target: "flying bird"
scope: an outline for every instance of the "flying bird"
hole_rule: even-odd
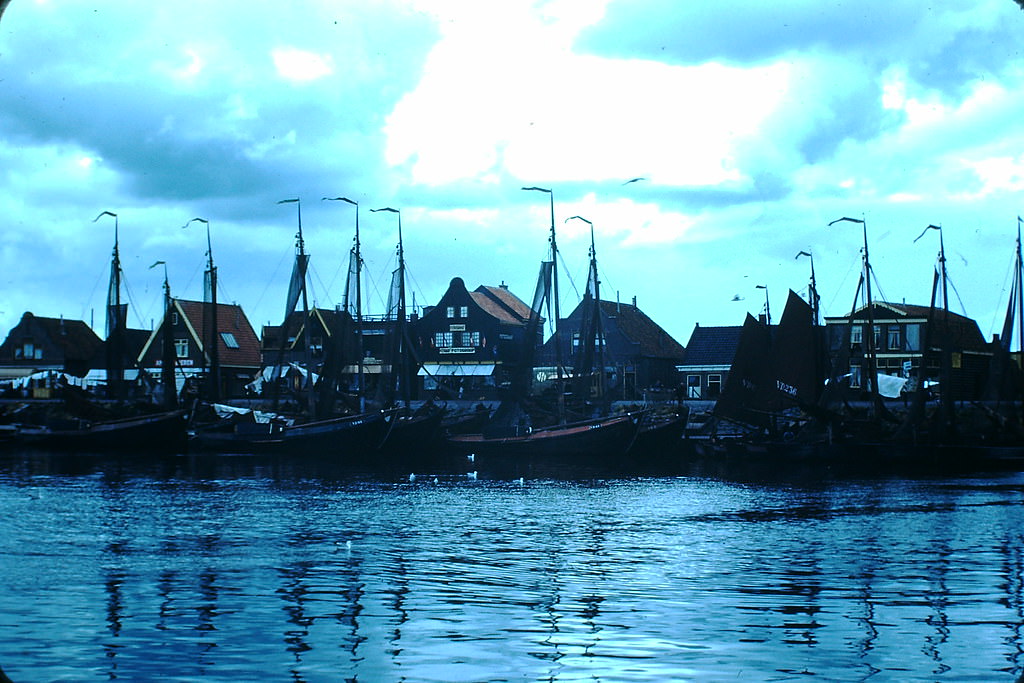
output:
[[[622,183],[623,186],[626,185],[640,181],[645,180],[647,179],[644,177],[636,177]]]

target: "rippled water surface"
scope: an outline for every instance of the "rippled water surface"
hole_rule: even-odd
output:
[[[156,461],[11,453],[0,458],[0,666],[15,681],[128,679],[133,680],[479,681],[504,680],[702,681],[777,680],[1012,681],[1024,665],[1024,476],[1015,474],[938,478],[837,480],[826,476],[678,476],[582,479],[471,477],[462,471],[357,475],[302,461],[175,457]]]

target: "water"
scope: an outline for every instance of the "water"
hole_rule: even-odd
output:
[[[0,664],[13,681],[87,680],[510,681],[552,680],[651,681],[679,680],[1012,681],[1024,665],[1024,475],[1004,474],[943,478],[834,480],[824,476],[682,476],[568,479],[469,477],[464,472],[418,473],[355,474],[333,470],[311,461],[178,457],[136,463],[123,459],[14,454],[0,458]]]

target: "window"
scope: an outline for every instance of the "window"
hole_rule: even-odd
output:
[[[851,345],[858,345],[862,343],[862,334],[863,328],[859,325],[852,325],[850,332],[850,341]]]
[[[449,348],[453,346],[453,333],[449,332],[437,332],[435,335],[435,347],[440,348]]]
[[[861,375],[861,367],[858,365],[851,365],[850,370],[850,381],[849,383],[851,388],[857,388],[861,387],[862,376]]]
[[[880,325],[873,325],[873,348],[876,350],[882,349],[881,344],[882,331]]]
[[[35,349],[33,341],[29,340],[24,340],[22,347],[22,357],[25,359],[31,359],[35,358]]]
[[[897,325],[890,325],[888,329],[888,350],[900,350],[901,346],[901,340],[900,327]]]
[[[921,326],[918,324],[910,324],[906,326],[906,340],[907,344],[906,349],[908,351],[920,351],[920,332]]]
[[[176,358],[187,358],[189,354],[188,338],[185,339],[174,339]]]
[[[464,306],[460,307],[460,317],[463,318],[467,318],[468,316],[468,308],[467,306]]]
[[[239,344],[233,334],[229,332],[222,332],[220,335],[226,347],[232,349],[236,349],[240,348]]]
[[[687,375],[687,398],[697,399],[701,398],[701,379],[700,375]]]
[[[176,311],[172,311],[171,316],[171,322],[172,326],[174,326],[178,325],[178,314]]]
[[[707,378],[708,386],[708,398],[715,398],[720,394],[722,383],[722,378],[721,374],[709,374]]]
[[[446,310],[447,318],[451,319],[455,317],[455,308],[452,306],[448,306]]]

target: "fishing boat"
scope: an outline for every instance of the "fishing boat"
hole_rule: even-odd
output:
[[[376,449],[394,456],[417,458],[421,455],[425,456],[440,444],[443,410],[429,402],[417,410],[411,408],[412,383],[419,365],[415,357],[414,346],[409,335],[406,290],[406,266],[400,209],[384,207],[370,211],[392,213],[397,216],[398,240],[396,250],[396,268],[392,273],[385,320],[389,323],[388,328],[389,335],[384,366],[389,369],[379,386],[379,394],[388,427]]]
[[[278,412],[281,368],[285,366],[283,359],[285,341],[290,335],[290,326],[301,301],[301,327],[294,337],[301,338],[304,363],[300,368],[304,378],[303,402],[305,407],[301,415],[282,421],[285,425],[267,427],[217,423],[204,425],[196,430],[193,441],[197,448],[225,452],[242,452],[253,451],[322,456],[343,461],[365,461],[368,453],[378,446],[388,428],[381,410],[339,415],[334,413],[334,374],[317,382],[313,364],[311,324],[313,319],[309,310],[306,277],[310,257],[306,251],[301,219],[301,204],[299,199],[286,199],[278,203],[293,203],[297,205],[298,227],[295,245],[295,258],[287,296],[281,343],[277,361],[271,370],[269,378],[274,401],[274,413]],[[339,327],[335,325],[333,338],[326,341],[328,359],[333,361],[341,356]],[[360,260],[358,249],[358,211],[356,217],[356,244],[350,257],[358,264]]]
[[[13,439],[17,444],[42,448],[71,449],[83,452],[116,451],[130,451],[142,454],[153,452],[176,453],[185,452],[187,440],[187,413],[183,409],[101,422],[69,421],[51,426],[19,426]]]
[[[526,431],[522,434],[505,436],[489,437],[482,434],[468,434],[448,436],[448,443],[463,453],[483,457],[513,458],[517,459],[532,458],[571,458],[597,462],[612,458],[620,458],[627,452],[637,436],[640,420],[639,414],[625,414],[617,417],[582,421]]]
[[[594,462],[611,458],[623,458],[633,444],[640,427],[640,414],[608,415],[584,420],[566,421],[565,382],[572,379],[574,396],[582,406],[592,398],[592,390],[596,385],[598,404],[603,398],[603,362],[598,362],[599,370],[594,370],[594,348],[580,352],[574,372],[564,372],[559,324],[557,260],[558,254],[554,215],[553,193],[548,188],[524,188],[549,194],[551,217],[548,258],[542,262],[522,344],[506,395],[486,426],[478,434],[455,434],[447,437],[448,444],[455,450],[479,457],[518,460],[549,460],[555,458]],[[551,412],[557,416],[557,424],[544,424],[536,418],[538,413],[528,399],[534,376],[534,359],[545,305],[550,316],[553,308],[555,326],[553,334],[555,352],[557,404]],[[596,256],[592,223],[581,218],[591,226],[590,266],[584,304],[589,303],[593,311],[585,316],[581,343],[591,345],[601,336]],[[591,403],[587,408],[600,408]]]

